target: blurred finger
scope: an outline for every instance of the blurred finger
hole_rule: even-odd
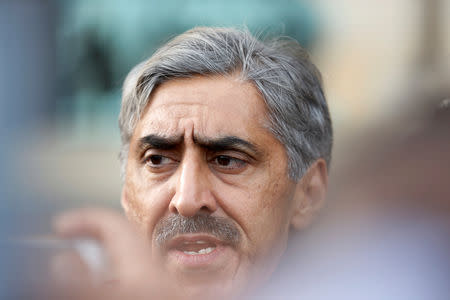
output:
[[[131,282],[136,281],[142,281],[142,278],[149,277],[149,270],[152,268],[150,260],[151,256],[149,244],[145,237],[134,227],[130,223],[123,215],[111,210],[95,208],[84,208],[62,214],[55,219],[54,226],[56,232],[62,236],[71,238],[76,237],[90,237],[100,241],[108,257],[111,272],[123,281]]]

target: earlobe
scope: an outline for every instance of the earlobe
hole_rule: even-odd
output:
[[[317,159],[310,167],[305,174],[297,184],[294,200],[294,207],[293,214],[291,218],[291,225],[295,230],[300,230],[308,226],[320,210],[324,204],[325,200],[328,181],[328,178],[326,162],[322,159]]]

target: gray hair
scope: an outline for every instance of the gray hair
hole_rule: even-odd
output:
[[[202,75],[227,75],[238,74],[242,79],[253,83],[263,97],[269,112],[269,128],[274,135],[286,148],[288,159],[288,174],[292,180],[299,180],[313,162],[319,158],[324,158],[329,166],[332,144],[332,127],[327,105],[323,91],[320,73],[312,62],[304,49],[294,40],[287,38],[268,39],[264,41],[255,38],[247,29],[196,27],[174,38],[155,52],[153,56],[133,68],[124,82],[119,124],[121,134],[122,148],[120,155],[122,166],[122,174],[124,178],[130,140],[142,112],[146,106],[153,90],[164,82],[177,78],[184,78]]]

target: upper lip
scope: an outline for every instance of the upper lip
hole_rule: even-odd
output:
[[[179,235],[175,237],[168,241],[165,245],[165,249],[167,250],[179,248],[182,245],[186,243],[195,243],[199,241],[203,241],[209,244],[214,244],[216,248],[217,246],[225,244],[225,242],[211,235],[207,234],[182,234],[184,235]]]

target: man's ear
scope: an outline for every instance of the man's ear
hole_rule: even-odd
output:
[[[292,227],[297,230],[301,230],[310,224],[314,217],[322,207],[324,205],[326,194],[328,179],[327,166],[324,159],[318,159],[309,167],[307,171],[297,184],[294,199],[294,205],[293,214],[290,222]]]
[[[121,205],[126,215],[128,216],[129,210],[129,203],[128,201],[127,188],[125,183],[122,188],[121,197],[121,201],[120,199]]]

